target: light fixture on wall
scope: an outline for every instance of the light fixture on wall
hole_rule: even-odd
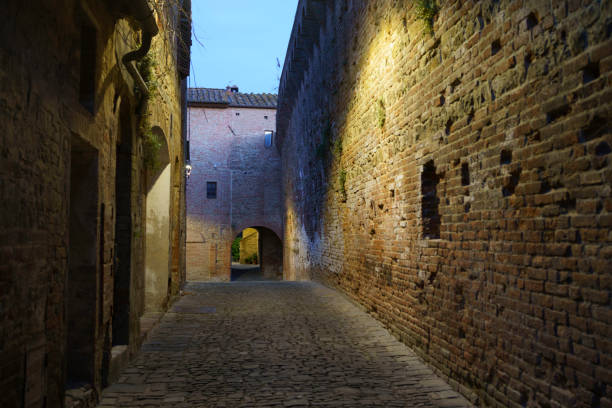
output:
[[[186,178],[189,178],[190,175],[192,170],[192,167],[189,161],[187,161],[185,165],[185,172]]]

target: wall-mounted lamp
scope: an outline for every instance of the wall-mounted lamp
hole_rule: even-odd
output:
[[[190,175],[191,174],[192,168],[191,164],[188,161],[185,165],[185,174],[188,179]]]

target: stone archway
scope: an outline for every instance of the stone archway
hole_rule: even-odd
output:
[[[247,251],[248,254],[241,253],[239,264],[231,263],[230,280],[244,280],[239,278],[246,276],[242,271],[251,269],[239,266],[246,260],[244,259],[253,258],[253,253],[256,253],[256,262],[252,264],[257,266],[257,270],[252,269],[249,272],[250,279],[257,280],[282,280],[283,248],[282,242],[277,233],[267,227],[259,226],[253,226],[242,229],[237,235],[245,231],[249,231],[249,235],[243,238],[250,241],[247,245],[244,244],[240,246],[240,251]],[[258,242],[250,242],[254,240]]]
[[[171,187],[171,170],[168,147],[165,135],[159,127],[155,127],[151,130],[154,136],[161,145],[157,154],[157,160],[152,160],[152,165],[147,171],[146,220],[145,267],[145,312],[156,312],[164,310],[168,300],[168,289],[171,282],[169,253],[170,249],[170,209]]]

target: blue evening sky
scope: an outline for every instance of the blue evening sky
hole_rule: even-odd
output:
[[[281,74],[298,0],[192,0],[193,31],[197,38],[192,38],[191,58],[192,62],[189,87],[225,88],[229,84],[236,84],[241,92],[264,93],[278,93],[278,79]],[[277,57],[281,66],[277,67]]]

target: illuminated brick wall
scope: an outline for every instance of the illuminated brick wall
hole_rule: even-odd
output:
[[[519,1],[443,2],[430,35],[416,18],[412,1],[331,1],[326,3],[302,0],[299,8],[280,86],[278,124],[282,158],[285,201],[284,274],[291,279],[316,279],[338,288],[354,298],[471,399],[490,406],[611,406],[612,356],[610,292],[612,288],[612,155],[612,49],[611,2],[583,1]]]

